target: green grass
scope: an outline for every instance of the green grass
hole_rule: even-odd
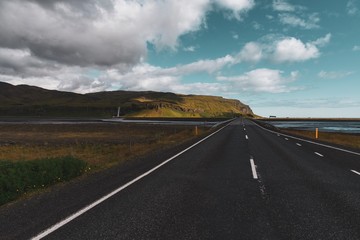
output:
[[[2,205],[18,198],[26,193],[47,187],[56,183],[69,180],[82,174],[85,170],[87,165],[84,161],[71,157],[60,157],[58,158],[52,158],[28,161],[19,161],[15,162],[9,161],[0,161],[0,205]]]

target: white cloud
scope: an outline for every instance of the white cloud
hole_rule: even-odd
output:
[[[313,42],[304,43],[300,40],[293,37],[289,37],[281,40],[276,43],[272,58],[276,62],[298,62],[305,61],[311,59],[320,57],[320,52],[317,46],[324,44],[330,40],[330,34],[324,37],[326,38],[321,38]]]
[[[195,46],[187,46],[189,47],[184,47],[183,50],[187,52],[195,52],[196,48]]]
[[[293,14],[285,13],[280,13],[279,16],[280,22],[285,25],[288,25],[294,27],[300,27],[306,29],[313,29],[321,27],[318,24],[320,20],[318,14],[314,13],[307,16],[307,19],[301,18]]]
[[[325,79],[338,79],[346,77],[351,75],[355,72],[349,72],[351,71],[346,72],[342,71],[323,71],[323,70],[318,73],[318,75],[319,77]]]
[[[152,0],[145,1],[111,0],[53,0],[49,1],[37,0],[0,0],[0,76],[2,81],[18,84],[22,83],[54,89],[79,92],[83,93],[113,89],[118,79],[125,86],[146,90],[169,86],[175,81],[179,81],[182,75],[200,72],[205,72],[212,74],[227,65],[235,64],[235,59],[231,56],[210,60],[202,60],[188,64],[164,69],[144,67],[147,51],[147,43],[153,44],[158,50],[165,49],[171,49],[176,50],[182,46],[179,39],[182,35],[197,31],[206,26],[207,15],[211,11],[224,11],[241,21],[241,16],[254,7],[254,0]],[[196,46],[190,46],[182,49],[186,51],[196,51]],[[134,85],[125,80],[125,76],[133,79]],[[115,79],[111,74],[112,70],[118,74]],[[88,73],[95,70],[99,71],[97,75]],[[140,74],[141,67],[145,69],[146,73]],[[144,77],[144,83],[141,78],[136,80],[134,76]]]
[[[360,46],[359,45],[355,45],[352,50],[355,51],[360,51]]]
[[[233,13],[233,18],[234,16],[237,20],[241,20],[241,14],[249,10],[254,7],[255,3],[254,0],[214,0],[218,5],[226,9],[228,9],[232,11]]]
[[[56,0],[49,1],[35,0],[1,0],[0,5],[0,48],[29,49],[35,57],[58,62],[62,64],[85,66],[110,66],[118,64],[123,64],[131,66],[135,65],[145,58],[147,53],[147,42],[153,43],[158,49],[167,48],[176,49],[179,45],[178,41],[179,37],[190,32],[198,31],[206,21],[207,12],[214,10],[213,5],[232,12],[236,18],[240,19],[241,14],[246,12],[254,6],[254,0],[162,0],[134,1],[120,0],[116,1],[108,0],[99,1],[91,0],[76,0],[72,1]]]
[[[292,12],[296,10],[296,7],[290,4],[284,0],[274,0],[272,5],[274,10],[277,11],[281,11]]]
[[[320,52],[319,47],[323,47],[330,42],[331,38],[331,34],[330,33],[322,37],[310,42],[305,43],[299,39],[292,37],[283,37],[276,35],[269,35],[265,36],[257,42],[251,42],[247,43],[236,57],[237,61],[240,62],[244,61],[249,62],[257,62],[265,59],[273,61],[278,63],[287,62],[301,62],[320,57]]]
[[[277,35],[266,35],[256,42],[250,42],[245,44],[245,45],[236,57],[237,62],[251,62],[255,63],[264,60],[270,60],[277,63],[290,62],[299,62],[306,61],[312,59],[317,58],[321,55],[319,48],[323,47],[329,43],[331,39],[331,34],[329,33],[324,36],[312,41],[305,43],[301,40],[293,37],[285,37]]]
[[[321,47],[326,46],[330,41],[332,36],[331,33],[326,34],[324,37],[323,37],[316,40],[310,43],[311,44]]]
[[[357,6],[357,2],[355,0],[351,0],[347,2],[346,6],[346,10],[349,15],[352,16],[356,15],[359,11],[358,7]]]
[[[245,45],[238,55],[237,58],[240,60],[238,61],[252,62],[256,62],[260,61],[263,57],[262,49],[260,45],[258,43],[254,42],[250,42],[246,44]]]
[[[207,72],[209,75],[219,71],[224,67],[235,63],[235,58],[229,55],[223,57],[211,60],[201,60],[187,64],[169,68],[164,68],[153,66],[147,63],[143,63],[133,67],[130,72],[124,73],[115,69],[111,69],[107,71],[106,76],[103,76],[104,79],[111,79],[114,87],[126,90],[146,90],[169,91],[184,93],[186,89],[193,93],[195,93],[194,89],[190,91],[192,87],[196,86],[196,84],[182,84],[180,79],[184,76],[195,73]],[[204,86],[220,89],[220,85],[218,84],[208,83],[204,84],[196,83]]]
[[[265,92],[274,93],[278,93],[289,92],[298,89],[296,88],[287,87],[287,83],[291,82],[296,80],[298,72],[291,72],[290,76],[286,77],[282,76],[283,72],[279,70],[268,69],[266,68],[262,68],[260,69],[256,69],[239,76],[233,76],[229,77],[223,76],[219,76],[216,78],[220,81],[230,82],[233,88],[234,89],[238,89],[242,91]]]
[[[262,29],[261,23],[260,25],[259,23],[254,21],[252,24],[252,25],[255,30],[259,30]]]

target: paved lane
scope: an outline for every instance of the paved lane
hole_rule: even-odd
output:
[[[67,225],[50,235],[48,239],[77,239],[81,238],[106,239],[218,239],[222,238],[229,239],[240,237],[261,239],[268,235],[271,229],[266,229],[266,223],[259,213],[261,210],[252,206],[261,205],[262,200],[257,187],[257,182],[253,180],[249,160],[247,145],[240,121],[236,121],[229,126],[200,145],[188,151],[170,163]]]
[[[257,166],[259,178],[259,187],[264,200],[263,208],[267,215],[271,226],[279,235],[281,239],[360,239],[360,229],[359,225],[360,215],[360,178],[348,170],[353,167],[358,169],[360,165],[360,158],[356,155],[347,153],[297,140],[265,131],[247,120],[247,130],[250,138],[249,145],[250,154],[254,156]]]

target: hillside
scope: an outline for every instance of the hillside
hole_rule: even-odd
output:
[[[250,107],[236,100],[213,96],[185,95],[170,93],[154,92],[148,91],[144,92],[124,91],[99,92],[95,93],[81,94],[42,89],[38,87],[23,85],[16,86],[6,83],[0,82],[0,116],[46,116],[69,117],[110,117],[117,114],[117,108],[121,107],[121,116],[142,117],[228,117],[236,115],[254,115]]]

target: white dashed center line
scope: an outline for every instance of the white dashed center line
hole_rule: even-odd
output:
[[[247,134],[246,136],[245,134],[245,138],[248,139],[249,139]]]
[[[317,152],[315,152],[315,154],[321,157],[325,157],[323,155]]]
[[[299,143],[296,143],[297,146],[303,146]]]
[[[251,166],[253,177],[254,179],[258,179],[258,176],[256,170],[256,166],[253,159],[251,158],[250,160]]]
[[[360,172],[359,172],[355,170],[351,170],[351,172],[356,173],[354,174],[360,175]]]
[[[286,138],[284,139],[287,141],[290,139]]]

